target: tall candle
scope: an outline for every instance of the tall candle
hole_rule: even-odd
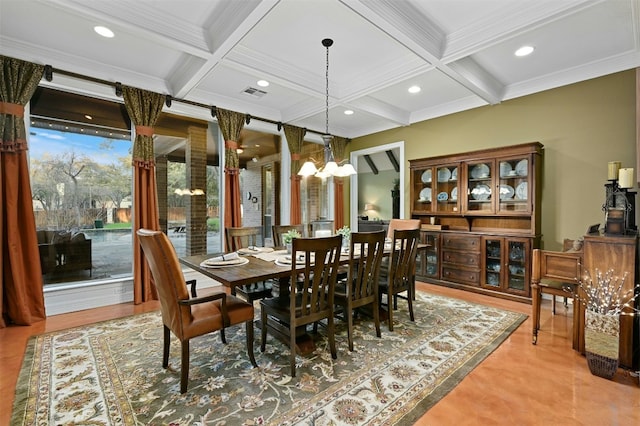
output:
[[[621,162],[619,161],[611,161],[613,162],[608,162],[608,180],[616,180],[618,177],[619,170],[621,167]]]
[[[634,185],[634,168],[621,168],[619,171],[619,184],[620,188],[632,188]]]

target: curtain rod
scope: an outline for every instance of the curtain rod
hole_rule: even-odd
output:
[[[114,87],[117,96],[122,97],[122,83],[118,82],[113,82],[77,73],[54,68],[50,65],[45,65],[44,76],[47,81],[52,81],[54,72],[63,75],[109,86]],[[172,101],[180,102],[186,104],[211,110],[211,114],[215,117],[216,106],[212,106],[185,99],[178,98],[174,98],[170,95],[165,95],[165,105],[170,108]],[[253,119],[275,125],[277,126],[278,131],[280,131],[284,123],[277,121],[260,117],[251,116],[250,114],[245,114],[245,121],[248,126],[251,119]],[[321,135],[325,135],[326,133],[310,129],[305,129],[306,132]]]

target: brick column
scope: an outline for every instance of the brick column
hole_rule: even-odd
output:
[[[156,173],[157,193],[159,213],[159,217],[160,229],[167,234],[168,228],[168,199],[167,188],[168,184],[167,171],[167,156],[156,156]]]
[[[185,159],[186,163],[186,176],[187,188],[193,190],[197,189],[206,190],[206,157],[207,129],[202,127],[192,126],[188,126],[188,136]],[[195,195],[188,197],[186,205],[186,223],[187,227],[186,244],[186,255],[204,254],[207,250],[207,225],[206,194],[204,195]]]

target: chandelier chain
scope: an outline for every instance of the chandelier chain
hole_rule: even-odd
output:
[[[326,49],[326,69],[325,78],[326,82],[325,101],[325,129],[327,134],[329,134],[329,47],[327,44]]]

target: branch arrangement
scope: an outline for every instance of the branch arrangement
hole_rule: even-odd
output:
[[[623,287],[628,275],[626,272],[621,278],[613,273],[615,272],[611,269],[604,273],[597,269],[595,271],[595,280],[587,270],[584,277],[579,284],[579,288],[583,290],[583,293],[578,292],[575,296],[578,301],[584,305],[587,310],[605,315],[613,316],[628,315],[632,316],[640,312],[634,305],[639,292],[640,286],[639,284],[625,291]]]

